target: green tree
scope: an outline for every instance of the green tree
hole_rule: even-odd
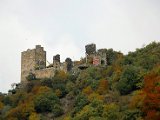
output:
[[[122,95],[128,94],[129,93],[137,88],[136,85],[140,80],[141,79],[139,75],[140,70],[136,67],[132,66],[127,66],[123,71],[121,75],[120,79],[118,83],[117,88]]]
[[[119,110],[120,112],[120,107],[114,103],[109,104],[104,106],[103,114],[103,118],[107,119],[108,120],[116,120],[120,119],[120,114]]]
[[[86,96],[82,94],[80,94],[76,97],[75,101],[75,105],[74,103],[75,108],[73,112],[73,115],[81,110],[84,106],[88,104],[89,102]]]
[[[62,110],[60,106],[60,102],[58,97],[53,93],[51,92],[47,92],[49,93],[45,93],[41,94],[37,97],[36,98],[34,102],[35,106],[35,110],[39,113],[46,112],[54,112],[52,113],[56,115],[56,116],[61,114],[62,112]]]

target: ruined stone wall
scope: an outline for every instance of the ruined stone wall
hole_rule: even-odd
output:
[[[60,70],[65,72],[66,74],[67,72],[67,64],[68,63],[65,62],[61,63]]]
[[[22,52],[21,57],[21,82],[25,82],[27,81],[26,78],[29,74],[30,73],[32,73],[36,75],[36,78],[49,78],[54,76],[56,70],[62,70],[66,72],[70,72],[74,71],[71,69],[75,66],[74,65],[71,59],[69,58],[66,59],[65,62],[61,63],[60,60],[60,56],[58,53],[57,55],[53,57],[53,62],[52,66],[54,67],[50,67],[46,68],[46,51],[44,51],[44,48],[39,45],[36,45],[36,48],[31,50],[29,50]],[[86,59],[86,65],[97,65],[95,66],[102,65],[107,65],[107,55],[106,53],[107,49],[101,49],[97,51],[96,50],[96,44],[89,44],[85,46],[86,52],[86,56],[85,61]]]
[[[44,78],[50,78],[54,76],[55,75],[55,71],[53,67],[44,69],[38,70],[36,70],[34,74],[37,76],[35,77],[39,79]]]

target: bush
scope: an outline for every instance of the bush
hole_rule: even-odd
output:
[[[29,75],[25,78],[29,81],[34,80],[36,80],[36,78],[35,74],[31,73],[29,73]]]

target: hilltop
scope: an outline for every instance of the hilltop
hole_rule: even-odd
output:
[[[75,61],[68,65],[73,67],[72,68],[66,67],[67,72],[60,68],[54,71],[54,75],[49,77],[40,78],[36,77],[36,72],[28,72],[28,75],[26,77],[25,83],[17,84],[15,86],[9,93],[8,95],[0,94],[0,120],[54,120],[52,119],[60,120],[144,120],[159,120],[160,116],[160,46],[160,42],[153,42],[148,45],[142,48],[137,49],[135,52],[130,52],[126,55],[123,54],[112,49],[101,49],[96,52],[94,44],[90,44],[92,49],[86,49],[87,57],[86,56],[79,61]],[[44,62],[41,66],[30,65],[38,70],[48,69]],[[59,58],[58,56],[53,59],[59,62]],[[48,67],[53,69],[54,62]]]

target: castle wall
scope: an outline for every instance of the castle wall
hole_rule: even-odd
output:
[[[53,57],[53,67],[46,68],[46,51],[44,51],[44,48],[39,45],[36,45],[36,48],[31,50],[28,49],[28,50],[21,53],[21,82],[27,82],[26,77],[31,73],[35,74],[36,78],[40,78],[38,79],[45,78],[49,78],[54,76],[56,70],[62,70],[66,72],[66,73],[72,71],[73,65],[73,63],[71,59],[69,58],[66,59],[65,62],[61,63],[60,60],[60,56],[58,53],[57,55]],[[106,55],[107,49],[101,49],[97,51],[96,50],[96,45],[94,44],[89,44],[85,46],[86,52],[86,64],[92,64],[96,66],[101,65],[107,66],[107,53]]]
[[[36,78],[40,78],[38,79],[43,78],[49,78],[54,76],[55,75],[55,71],[53,67],[49,68],[43,69],[38,70],[35,70],[35,71]]]

